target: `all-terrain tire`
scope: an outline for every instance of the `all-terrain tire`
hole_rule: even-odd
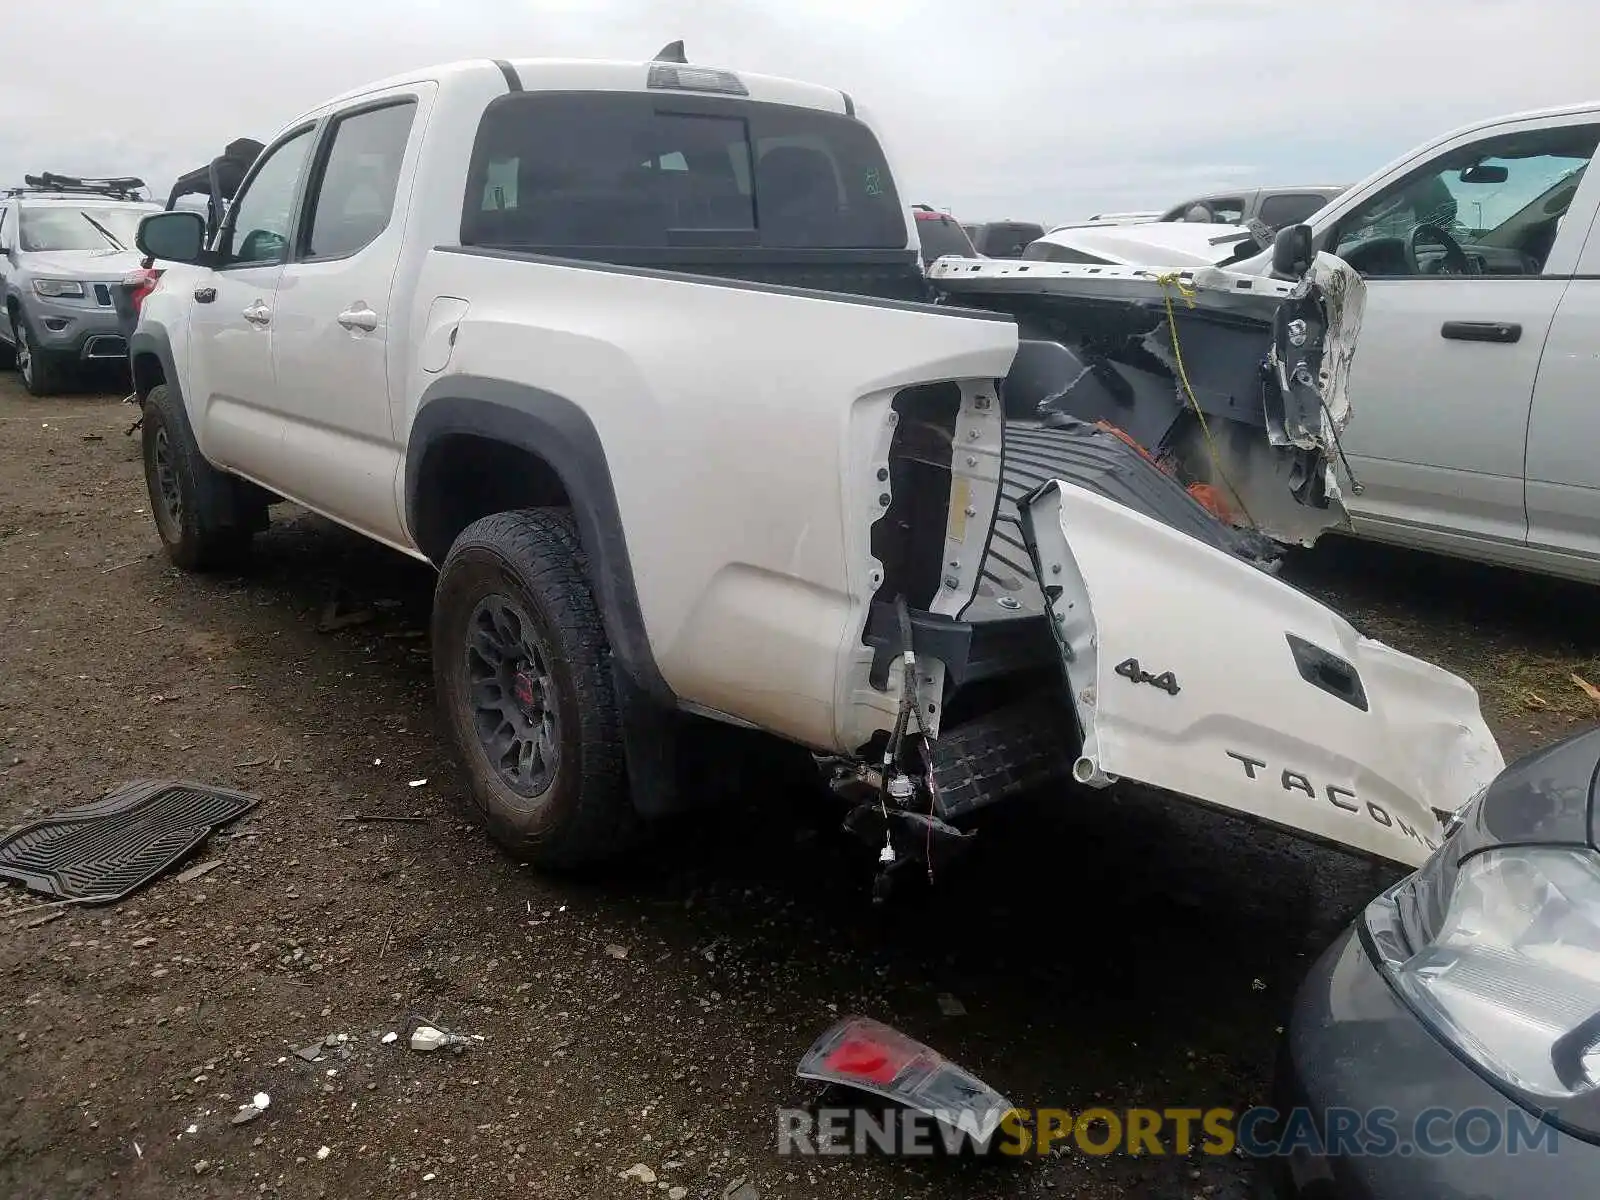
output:
[[[532,509],[493,514],[472,524],[457,538],[439,572],[431,629],[436,690],[457,754],[469,777],[469,796],[475,815],[503,848],[519,859],[556,871],[589,868],[618,855],[636,842],[643,826],[629,791],[609,647],[571,515],[564,509]]]
[[[195,442],[177,401],[164,384],[153,387],[145,399],[141,426],[143,462],[152,511],[159,536],[171,561],[183,570],[200,571],[236,566],[247,556],[254,525],[233,480],[207,463]]]
[[[35,397],[48,397],[60,393],[68,385],[68,362],[58,354],[42,348],[25,317],[19,311],[13,311],[10,316],[14,346],[13,360],[27,390]]]

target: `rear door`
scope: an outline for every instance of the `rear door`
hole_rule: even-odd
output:
[[[277,285],[272,353],[284,447],[283,489],[340,521],[390,543],[404,541],[393,485],[400,458],[390,414],[389,361],[395,330],[404,328],[405,312],[395,313],[391,292],[405,229],[404,218],[432,84],[364,97],[360,102],[330,114],[319,136],[292,254]]]

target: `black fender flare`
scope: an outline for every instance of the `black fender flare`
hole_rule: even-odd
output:
[[[598,433],[585,411],[569,398],[532,386],[473,375],[450,375],[436,381],[422,394],[408,440],[405,469],[405,510],[407,526],[414,540],[419,539],[422,503],[419,491],[423,466],[431,446],[452,435],[472,435],[516,447],[547,463],[569,497],[607,637],[617,662],[629,682],[653,702],[676,709],[676,699],[657,666],[645,627],[608,462]],[[444,551],[426,545],[423,549],[439,565]]]

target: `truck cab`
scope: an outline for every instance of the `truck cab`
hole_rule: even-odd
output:
[[[1336,254],[1365,278],[1367,303],[1361,348],[1352,365],[1350,399],[1360,412],[1342,443],[1359,490],[1347,489],[1347,506],[1355,533],[1375,539],[1600,583],[1600,467],[1587,449],[1596,430],[1590,399],[1600,378],[1588,346],[1600,292],[1600,244],[1590,235],[1600,203],[1600,180],[1588,171],[1600,136],[1600,106],[1587,104],[1506,116],[1460,128],[1412,150],[1353,186],[1308,219],[1312,250]],[[1270,272],[1271,252],[1228,264],[1240,272]]]

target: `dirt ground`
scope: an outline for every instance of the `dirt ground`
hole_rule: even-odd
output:
[[[776,1111],[816,1097],[793,1073],[801,1052],[838,1013],[864,1011],[924,1038],[1022,1103],[1240,1107],[1265,1100],[1279,1025],[1303,969],[1388,875],[1375,868],[1181,805],[1040,800],[987,831],[959,874],[873,908],[870,854],[837,835],[831,815],[797,810],[782,782],[673,828],[615,877],[585,884],[543,878],[508,861],[458,816],[459,784],[435,725],[425,636],[431,573],[311,516],[278,522],[245,574],[199,579],[174,572],[158,553],[127,407],[106,396],[33,401],[5,374],[0,398],[0,826],[80,803],[135,777],[183,777],[246,789],[263,802],[197,853],[222,865],[194,883],[168,877],[118,905],[7,916],[40,901],[17,886],[0,887],[0,1191],[6,1197],[722,1197],[741,1176],[762,1197],[1247,1196],[1250,1167],[1239,1159],[1066,1157],[1007,1165],[778,1157]],[[1292,575],[1381,639],[1440,662],[1475,682],[1508,756],[1577,729],[1600,711],[1568,676],[1600,681],[1600,624],[1588,619],[1593,591],[1332,540],[1293,563]],[[481,1039],[463,1054],[422,1055],[378,1040],[414,1012]],[[343,610],[373,609],[371,622],[320,634],[317,619],[335,594]],[[230,1124],[239,1104],[265,1090],[272,1106],[253,1124]],[[421,815],[424,824],[357,824],[338,818],[361,812]],[[293,1051],[338,1033],[349,1040],[313,1064]],[[958,996],[966,1015],[942,1016],[939,994]],[[656,1182],[620,1177],[640,1163]]]

